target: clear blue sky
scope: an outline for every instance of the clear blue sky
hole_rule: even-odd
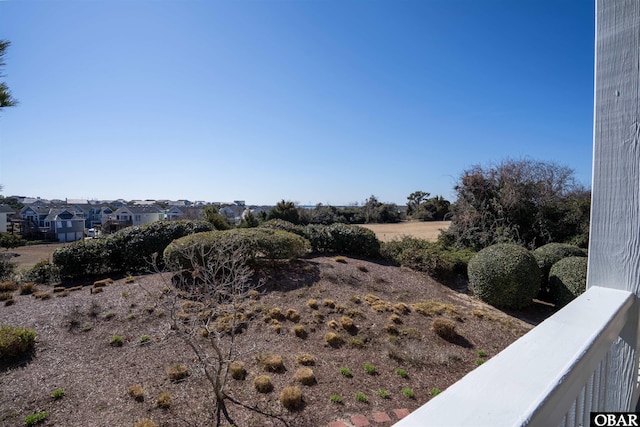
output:
[[[50,198],[244,200],[252,204],[274,204],[281,198],[303,204],[328,203],[337,205],[361,202],[373,194],[381,201],[404,204],[408,194],[419,189],[453,200],[455,180],[469,166],[522,157],[559,163],[574,168],[577,178],[589,187],[591,179],[593,112],[594,9],[593,0],[402,0],[106,1],[0,1],[0,38],[11,41],[3,77],[21,104],[0,113],[0,180],[4,194]]]

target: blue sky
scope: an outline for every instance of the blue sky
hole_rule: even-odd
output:
[[[274,204],[281,198],[303,204],[327,203],[338,205],[362,202],[372,194],[382,201],[404,204],[408,194],[419,189],[453,200],[455,180],[469,166],[522,157],[554,162],[574,168],[578,180],[590,186],[592,157],[594,37],[594,5],[592,0],[400,0],[106,1],[0,1],[0,38],[11,41],[4,79],[21,104],[0,112],[0,180],[4,195],[40,196],[46,198],[244,200],[252,204]]]

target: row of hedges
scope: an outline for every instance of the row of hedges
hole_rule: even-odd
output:
[[[432,276],[445,279],[457,275],[466,275],[468,261],[475,253],[469,249],[459,250],[449,247],[437,242],[430,242],[425,240],[407,236],[405,236],[401,239],[383,243],[380,251],[383,258],[399,265],[405,266],[414,270],[426,272]]]
[[[285,231],[296,234],[308,240],[311,248],[311,251],[315,253],[338,253],[358,256],[371,257],[375,257],[379,256],[380,250],[380,243],[376,237],[374,232],[366,228],[355,225],[351,225],[339,223],[328,225],[310,225],[304,226],[296,225],[287,221],[276,219],[264,223],[258,228],[273,229]]]
[[[59,269],[60,277],[70,279],[77,278],[87,275],[95,275],[113,273],[130,273],[144,271],[149,268],[149,261],[154,253],[161,254],[167,246],[174,240],[187,235],[213,230],[211,224],[205,221],[159,221],[141,226],[129,227],[113,234],[105,238],[79,241],[58,249],[53,253],[53,262]],[[158,259],[158,267],[163,267],[162,259]]]
[[[171,270],[192,268],[194,263],[203,263],[199,258],[217,247],[232,252],[239,249],[243,249],[250,262],[254,263],[260,260],[276,260],[297,258],[305,254],[308,249],[308,242],[301,237],[292,233],[280,230],[255,228],[248,229],[236,229],[220,231],[212,231],[190,235],[176,240],[167,246],[162,257]]]
[[[532,304],[532,300],[541,295],[549,295],[548,300],[560,308],[585,291],[586,285],[587,260],[585,250],[566,244],[552,243],[541,247],[532,252],[521,246],[514,244],[498,244],[483,249],[470,260],[468,266],[469,283],[478,297],[491,305],[501,308],[522,309]]]

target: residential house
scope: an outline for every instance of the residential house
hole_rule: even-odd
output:
[[[116,210],[111,216],[111,218],[119,222],[134,226],[146,224],[164,219],[164,214],[163,210],[156,206],[125,206]]]
[[[187,219],[194,220],[203,219],[204,207],[186,206],[173,206],[165,212],[166,219],[170,220]]]
[[[15,211],[9,206],[8,205],[0,204],[0,232],[7,232],[8,230],[7,226],[8,222],[8,216],[15,214]]]
[[[22,219],[21,226],[21,233],[25,236],[34,236],[57,240],[61,242],[68,242],[82,239],[84,235],[85,221],[83,212],[79,211],[75,207],[61,206],[49,206],[36,204],[26,206],[21,210],[20,215]]]

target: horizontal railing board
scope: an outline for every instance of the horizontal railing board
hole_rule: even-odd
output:
[[[635,301],[635,295],[630,292],[593,286],[582,295],[485,363],[395,425],[397,427],[448,426],[551,426],[560,424],[602,360],[606,358],[611,346],[617,339],[629,316],[629,312]]]

